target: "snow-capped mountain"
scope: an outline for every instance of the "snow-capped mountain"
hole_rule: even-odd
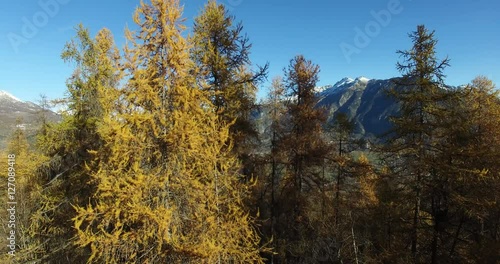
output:
[[[381,80],[364,77],[353,78],[346,77],[331,85],[329,85],[315,88],[318,98],[317,107],[323,107],[327,113],[328,123],[332,120],[338,112],[346,113],[355,123],[355,133],[358,137],[362,137],[374,139],[389,131],[391,126],[390,117],[396,115],[399,108],[394,100],[388,97],[384,91],[394,86],[393,79]],[[256,115],[256,118],[262,118],[260,130],[262,133],[266,127],[265,106],[264,104]]]
[[[326,96],[331,94],[336,93],[344,92],[345,90],[350,88],[354,86],[355,84],[360,83],[368,83],[371,79],[362,76],[354,79],[350,78],[351,77],[346,77],[342,79],[333,85],[330,85],[319,87],[315,89],[319,96]]]
[[[26,130],[27,137],[32,136],[38,125],[38,119],[42,111],[49,120],[54,121],[58,120],[59,116],[55,113],[49,110],[45,110],[37,104],[27,101],[26,102],[21,100],[10,93],[5,91],[0,91],[0,148],[7,146],[5,141],[17,127]]]
[[[329,121],[335,116],[335,114],[340,112],[345,113],[355,122],[355,133],[361,136],[374,138],[383,134],[391,128],[390,116],[396,115],[399,108],[394,100],[388,97],[384,91],[394,86],[393,79],[383,80],[371,79],[364,77],[353,78],[344,78],[331,87],[318,94],[319,100],[318,107],[323,107],[327,110]]]
[[[0,100],[7,100],[20,101],[22,101],[9,93],[5,91],[0,91]]]
[[[34,103],[30,102],[25,102],[21,100],[9,93],[5,91],[0,91],[0,113],[5,113],[28,112],[35,112],[41,110],[41,107]]]
[[[344,78],[333,85],[328,85],[324,86],[316,87],[315,91],[319,94],[326,93],[324,92],[329,92],[338,91],[340,88],[345,86],[355,81],[354,79],[347,77]]]

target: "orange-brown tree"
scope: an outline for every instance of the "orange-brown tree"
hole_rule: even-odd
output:
[[[320,209],[313,205],[314,199],[310,194],[317,192],[324,183],[322,178],[321,169],[326,153],[325,142],[323,141],[322,126],[325,120],[324,111],[315,107],[317,102],[315,91],[316,84],[318,80],[319,67],[308,60],[303,56],[299,55],[292,59],[285,71],[284,83],[289,100],[286,104],[286,115],[283,120],[285,125],[283,135],[279,143],[284,159],[283,161],[286,167],[281,182],[283,195],[279,198],[282,205],[278,235],[287,241],[286,248],[282,251],[287,253],[283,257],[289,261],[309,262],[314,260],[313,253],[310,249],[316,237],[312,223],[312,217],[316,215],[314,211]]]
[[[403,75],[396,83],[397,87],[390,92],[400,105],[400,114],[392,119],[394,127],[386,152],[391,154],[393,159],[388,163],[393,169],[395,178],[393,184],[397,185],[406,208],[407,215],[402,219],[412,219],[403,221],[411,224],[406,227],[409,234],[410,252],[406,256],[416,263],[424,261],[436,263],[435,250],[431,248],[432,254],[427,253],[430,238],[428,226],[428,221],[436,220],[432,214],[433,199],[432,192],[428,187],[439,177],[429,162],[434,159],[436,154],[434,146],[436,141],[437,120],[445,112],[443,103],[448,95],[444,87],[444,76],[443,71],[448,65],[449,59],[440,60],[436,59],[436,47],[437,41],[434,36],[434,32],[430,32],[424,25],[418,25],[417,30],[409,34],[413,44],[412,49],[398,52],[404,60],[396,65]],[[404,259],[404,253],[399,255]]]

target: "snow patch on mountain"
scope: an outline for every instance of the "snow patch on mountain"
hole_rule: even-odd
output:
[[[315,89],[317,90],[320,97],[325,97],[334,94],[342,93],[346,91],[348,89],[352,89],[356,83],[362,83],[364,84],[368,83],[371,79],[361,76],[355,79],[348,77],[346,77],[342,79],[333,85],[325,86],[320,89]]]
[[[357,77],[355,80],[356,82],[360,82],[367,83],[372,79],[367,78],[363,76],[359,76],[361,77]]]
[[[19,102],[24,102],[11,94],[5,91],[1,91],[0,89],[0,99],[8,99],[13,100]]]
[[[333,87],[338,87],[336,88],[343,86],[347,84],[349,84],[355,81],[354,79],[347,77],[346,77],[342,79],[335,84],[334,83]]]

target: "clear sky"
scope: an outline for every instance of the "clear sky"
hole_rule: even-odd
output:
[[[397,50],[410,48],[412,44],[408,37],[408,33],[415,30],[418,24],[425,24],[428,28],[436,31],[438,58],[449,56],[452,65],[445,71],[448,84],[457,85],[469,83],[476,75],[486,75],[500,87],[500,0],[358,0],[344,1],[322,0],[218,0],[228,7],[237,20],[242,22],[252,44],[251,57],[254,64],[270,63],[269,81],[274,76],[283,74],[282,70],[296,54],[303,54],[321,67],[319,85],[333,84],[342,78],[363,76],[380,79],[398,76],[395,65],[398,60]],[[0,10],[0,90],[6,90],[23,100],[37,101],[41,93],[52,99],[62,97],[66,88],[65,82],[72,72],[72,65],[65,64],[59,57],[64,44],[74,36],[74,26],[80,23],[89,28],[94,35],[102,26],[111,29],[119,46],[124,44],[123,32],[126,25],[133,26],[132,14],[140,0],[26,0],[22,1],[6,1]],[[180,0],[185,7],[186,25],[191,28],[193,19],[202,9],[206,0]],[[269,82],[262,85],[259,96],[264,97]]]

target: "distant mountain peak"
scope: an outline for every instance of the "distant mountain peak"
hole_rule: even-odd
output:
[[[317,88],[316,91],[321,96],[327,96],[331,94],[344,92],[344,90],[349,89],[351,89],[356,84],[361,83],[362,85],[366,85],[371,79],[361,76],[354,79],[349,77],[345,77],[340,80],[333,85],[329,85]]]
[[[355,80],[349,77],[345,77],[333,85],[333,87],[340,87],[347,84],[354,82]]]
[[[48,122],[58,122],[61,117],[52,111],[43,109],[43,108],[36,104],[28,101],[22,101],[8,92],[4,91],[0,91],[0,150],[6,147],[6,139],[17,129],[25,130],[28,137],[33,137],[39,127],[39,120],[42,112]]]
[[[5,91],[1,90],[0,91],[0,99],[8,99],[19,102],[24,102],[11,94]]]
[[[355,81],[363,82],[366,83],[370,81],[372,79],[362,76],[360,76],[356,78]]]

